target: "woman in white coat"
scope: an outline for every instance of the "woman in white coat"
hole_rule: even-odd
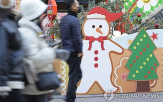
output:
[[[23,44],[23,48],[25,53],[25,58],[33,62],[34,65],[37,73],[50,72],[54,71],[53,70],[53,64],[55,56],[55,49],[53,48],[48,47],[48,43],[47,45],[44,39],[42,39],[43,34],[41,29],[39,25],[39,16],[40,16],[46,11],[47,7],[46,3],[45,5],[41,0],[22,0],[20,4],[21,11],[22,13],[22,17],[20,21],[18,23],[20,27],[19,30],[21,34]],[[22,92],[25,96],[27,101],[25,102],[48,102],[48,99],[46,94],[51,92],[50,90],[48,91],[38,91],[35,85],[36,84],[28,84]]]

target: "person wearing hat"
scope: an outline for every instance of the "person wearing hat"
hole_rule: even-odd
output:
[[[47,9],[47,5],[43,2],[40,0],[21,0],[20,4],[20,8],[22,17],[18,22],[19,27],[20,26],[19,30],[22,38],[22,41],[24,53],[24,57],[28,60],[32,62],[35,68],[34,69],[36,73],[41,73],[52,72],[54,71],[53,67],[54,59],[56,58],[60,58],[65,60],[68,58],[68,54],[66,52],[62,51],[56,51],[56,46],[54,47],[49,47],[44,38],[46,36],[43,32],[41,28],[40,17]],[[31,83],[27,85],[26,85],[24,90],[22,90],[22,94],[24,94],[26,102],[48,102],[48,99],[47,94],[52,92],[54,90],[41,91],[40,92],[35,84],[36,83]]]
[[[12,10],[11,9],[14,5],[14,1],[12,0],[0,0],[0,45],[1,43],[0,50],[0,102],[25,102],[23,101],[23,97],[21,94],[20,89],[23,89],[24,87],[23,77],[24,75],[24,65],[23,60],[24,54],[23,52],[21,38],[17,28],[17,26],[15,22],[13,22],[14,17],[10,15],[14,14]]]
[[[76,97],[76,93],[77,85],[82,76],[82,73],[80,68],[82,53],[82,45],[83,47],[82,41],[80,25],[79,18],[78,20],[77,15],[81,10],[81,9],[77,0],[66,0],[66,6],[68,10],[68,14],[62,18],[60,23],[61,35],[62,45],[63,49],[69,50],[71,53],[69,59],[68,58],[67,62],[69,66],[69,80],[67,92],[66,98],[63,100],[66,100],[66,102],[75,102]]]

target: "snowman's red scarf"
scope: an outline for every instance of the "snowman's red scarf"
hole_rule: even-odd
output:
[[[101,49],[104,50],[105,50],[104,47],[104,40],[107,40],[107,36],[100,36],[97,38],[96,38],[92,36],[87,36],[86,35],[85,40],[89,40],[89,46],[88,50],[91,50],[92,46],[92,43],[95,41],[99,41],[101,44]]]

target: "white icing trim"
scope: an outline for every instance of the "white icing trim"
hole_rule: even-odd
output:
[[[25,82],[12,81],[8,81],[7,83],[10,88],[13,89],[24,89],[25,88],[24,83]]]
[[[154,82],[149,86],[153,86],[156,82],[156,80],[154,80]]]
[[[115,68],[114,73],[116,77],[115,80],[115,85],[120,88],[120,92],[123,93],[122,91],[122,87],[117,85],[116,80],[118,79],[118,75],[116,74],[116,70],[120,67],[122,66],[122,61],[125,59],[130,59],[127,57],[125,57],[121,59],[120,64],[120,65]]]
[[[105,19],[105,15],[100,15],[102,14],[94,13],[96,14],[87,15],[88,20],[90,18],[100,18]]]
[[[1,92],[4,91],[2,92],[7,91],[11,91],[11,88],[7,86],[4,86],[0,87],[0,92]]]
[[[66,70],[65,65],[66,67],[66,62],[62,60],[62,79],[63,83],[61,84],[62,88],[62,92],[64,96],[66,93]]]

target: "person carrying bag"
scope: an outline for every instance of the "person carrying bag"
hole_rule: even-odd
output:
[[[56,49],[56,47],[50,48],[43,38],[41,38],[45,36],[44,35],[40,27],[39,22],[39,16],[43,14],[46,10],[47,9],[47,5],[45,4],[40,0],[22,0],[20,3],[20,8],[22,12],[22,17],[18,23],[20,27],[19,30],[19,31],[21,35],[23,46],[23,48],[25,55],[24,57],[32,63],[34,68],[33,67],[34,71],[33,71],[38,79],[37,81],[33,81],[33,83],[29,83],[28,86],[27,84],[24,90],[22,90],[22,94],[24,94],[26,101],[27,102],[48,102],[48,99],[47,94],[52,92],[53,90],[51,89],[54,89],[58,87],[58,85],[54,86],[52,86],[56,80],[59,81],[57,77],[56,78],[57,74],[54,71],[53,67],[54,59],[57,57],[63,57],[57,55],[64,55],[64,58],[62,59],[68,59],[69,52],[68,52],[65,50],[57,52]],[[32,73],[30,72],[28,68],[28,72]]]

